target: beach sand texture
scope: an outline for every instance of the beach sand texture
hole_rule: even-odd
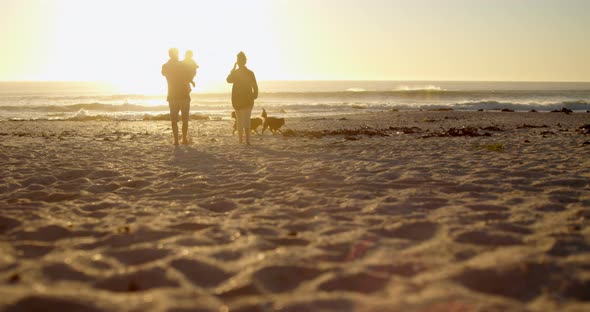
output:
[[[237,138],[231,135],[231,121],[191,121],[191,145],[173,148],[168,121],[90,122],[57,121],[0,122],[0,310],[9,311],[313,311],[590,311],[590,137],[578,130],[590,121],[590,113],[414,112],[389,112],[314,119],[288,119],[282,135],[253,136],[253,146],[237,146]]]

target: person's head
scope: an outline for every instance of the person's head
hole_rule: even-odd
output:
[[[193,51],[191,50],[187,50],[185,53],[185,59],[192,59],[194,55]]]
[[[175,59],[176,61],[179,57],[179,52],[177,48],[170,48],[168,51],[168,52],[170,59]]]
[[[237,63],[240,67],[244,67],[247,61],[247,59],[245,53],[242,51],[240,51],[237,55]]]

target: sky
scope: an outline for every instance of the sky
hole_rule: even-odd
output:
[[[168,47],[194,50],[199,69],[197,81],[204,88],[223,82],[239,51],[243,50],[248,56],[248,66],[256,73],[258,80],[387,80],[534,81],[590,81],[590,1],[584,0],[242,0],[155,0],[147,1],[125,0],[0,0],[0,81],[37,80],[82,81],[108,81],[133,90],[162,85],[161,66],[167,59]]]

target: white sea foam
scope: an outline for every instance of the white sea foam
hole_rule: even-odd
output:
[[[403,85],[392,90],[395,91],[447,91],[439,86],[433,85],[415,86]]]
[[[506,108],[525,111],[533,109],[540,111],[548,111],[565,107],[577,111],[590,110],[590,83],[517,83],[403,82],[344,82],[260,82],[261,92],[255,104],[255,111],[262,107],[278,112],[284,116],[315,116],[358,112],[358,108],[368,111],[388,110],[392,109],[407,110],[442,108],[450,108],[458,110],[489,110]],[[78,89],[74,92],[58,92],[48,87],[42,90],[21,88],[15,93],[0,82],[0,120],[18,119],[25,120],[49,119],[54,120],[73,118],[77,120],[89,119],[142,120],[144,115],[153,116],[168,113],[168,105],[165,95],[152,96],[127,94],[95,94],[90,91],[86,94]],[[224,119],[232,109],[230,93],[196,93],[192,95],[191,112]]]

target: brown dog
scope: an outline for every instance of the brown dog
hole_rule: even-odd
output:
[[[251,131],[255,132],[257,135],[261,135],[257,132],[257,128],[263,124],[263,119],[258,117],[256,118],[251,118],[250,121],[250,125]],[[231,116],[233,120],[234,118],[233,130],[232,134],[235,134],[237,131],[237,123],[235,111],[232,111]]]
[[[268,117],[266,112],[264,108],[263,109],[261,115],[261,117],[263,121],[263,125],[262,134],[264,134],[264,133],[267,128],[274,134],[278,133],[282,133],[280,129],[285,123],[285,118]]]

